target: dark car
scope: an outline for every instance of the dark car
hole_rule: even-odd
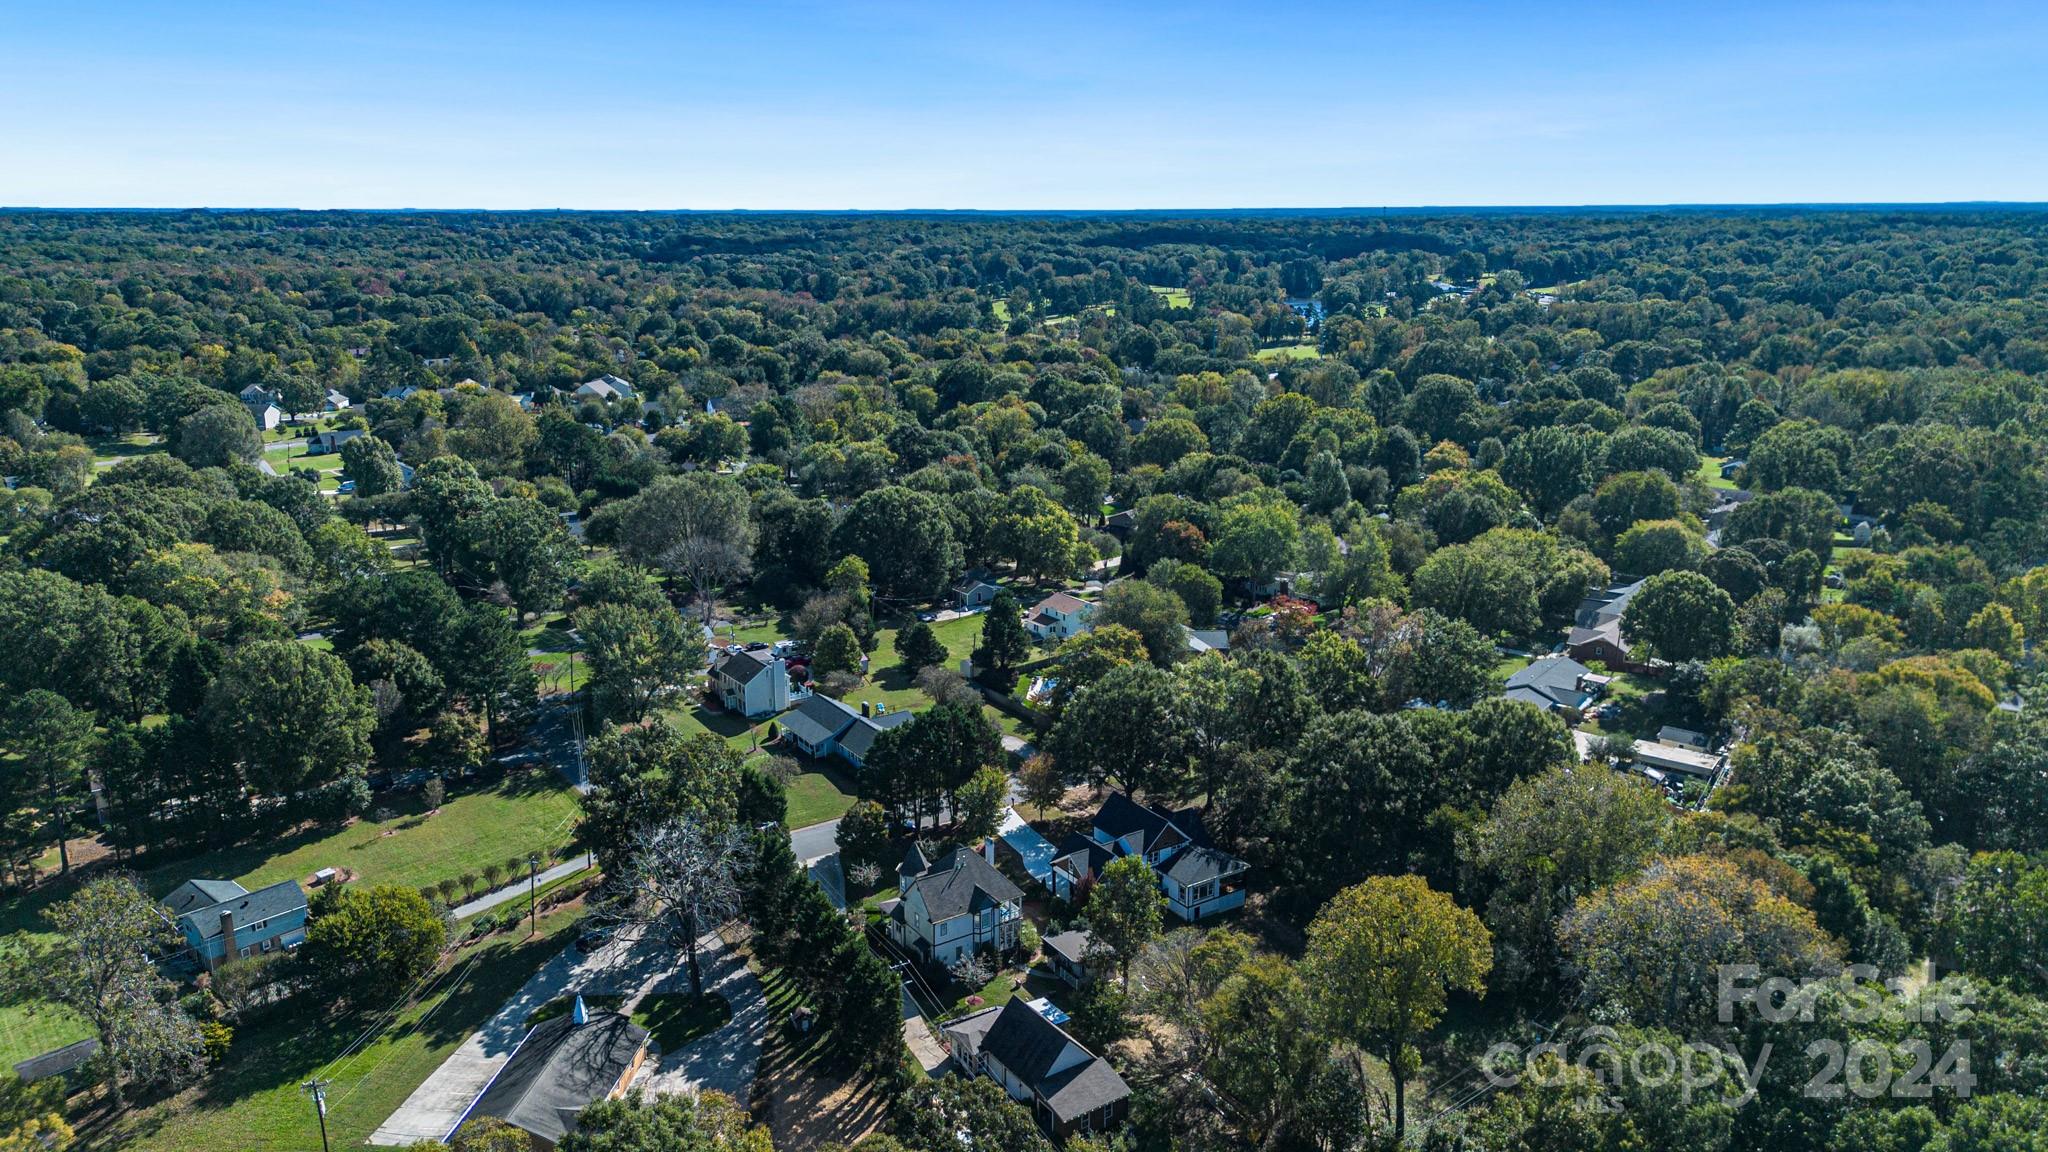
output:
[[[575,942],[575,946],[579,954],[589,955],[604,946],[611,938],[611,931],[603,929],[593,929],[580,933]]]

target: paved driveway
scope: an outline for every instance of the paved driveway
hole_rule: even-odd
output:
[[[547,1002],[570,993],[623,995],[630,1000],[666,978],[680,976],[687,987],[687,973],[680,971],[682,956],[655,942],[621,936],[592,954],[583,956],[570,944],[548,962],[487,1023],[465,1041],[426,1079],[368,1140],[372,1145],[401,1146],[424,1140],[445,1140],[471,1103],[506,1062],[525,1033],[527,1017]]]
[[[705,969],[706,990],[724,996],[731,1009],[731,1020],[715,1032],[702,1036],[675,1052],[664,1052],[645,1063],[632,1085],[652,1095],[662,1093],[697,1093],[708,1089],[726,1093],[745,1106],[754,1079],[762,1040],[769,1024],[769,1010],[761,984],[738,956],[713,933],[700,942],[700,957]],[[665,975],[652,990],[687,994],[690,986],[686,968]]]
[[[790,833],[793,854],[799,862],[808,865],[838,851],[836,836],[840,821],[836,819],[796,829]]]

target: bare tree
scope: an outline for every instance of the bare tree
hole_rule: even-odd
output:
[[[708,625],[713,621],[718,593],[725,584],[751,571],[751,557],[746,544],[733,539],[700,535],[693,535],[681,539],[660,554],[659,561],[663,569],[686,579],[702,606],[704,623]]]
[[[737,915],[741,902],[741,873],[751,854],[747,838],[736,828],[714,829],[686,816],[644,830],[635,836],[630,859],[623,873],[609,882],[598,909],[599,916],[615,924],[639,926],[643,931],[659,933],[662,940],[685,953],[689,966],[693,996],[703,996],[703,981],[698,948],[699,937]]]

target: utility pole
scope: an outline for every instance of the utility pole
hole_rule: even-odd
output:
[[[537,853],[529,855],[530,915],[530,935],[537,935],[537,871],[538,859]]]
[[[301,1084],[301,1090],[309,1095],[314,1101],[319,1122],[323,1152],[330,1152],[328,1134],[325,1122],[326,1110],[325,1091],[333,1081],[315,1078]]]

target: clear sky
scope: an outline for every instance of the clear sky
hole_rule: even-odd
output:
[[[0,8],[0,205],[619,208],[1092,208],[2011,200],[2048,201],[2048,4],[1981,2],[1754,3],[1748,0],[1295,2],[738,4],[413,0],[409,3],[17,0]]]

